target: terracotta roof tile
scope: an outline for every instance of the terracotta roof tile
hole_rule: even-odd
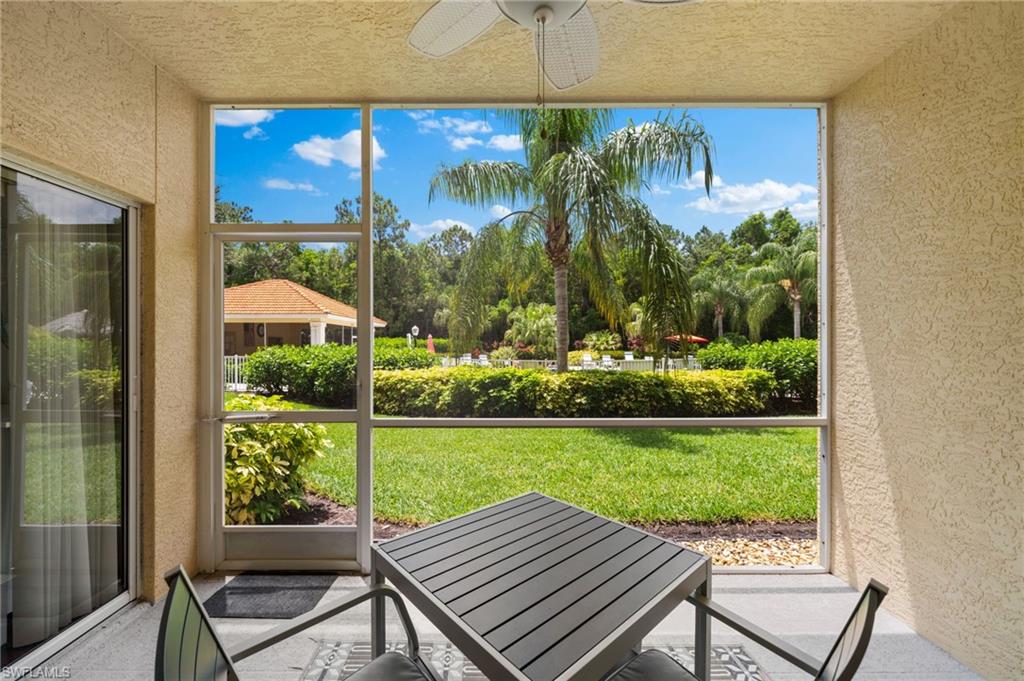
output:
[[[281,314],[308,315],[323,315],[328,314],[356,319],[358,309],[286,279],[269,279],[227,288],[224,291],[224,314],[240,315]],[[375,325],[385,325],[385,321],[374,317]]]

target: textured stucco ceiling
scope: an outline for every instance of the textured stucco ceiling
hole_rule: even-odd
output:
[[[282,1],[261,2],[90,2],[82,5],[204,98],[215,100],[331,100],[530,101],[535,91],[535,65],[529,33],[504,20],[472,45],[440,61],[423,57],[407,45],[406,36],[418,18],[433,3],[401,0],[316,2]],[[715,0],[689,5],[657,6],[590,0],[602,40],[600,73],[587,83],[554,97],[577,101],[820,99],[833,95],[936,20],[950,5],[922,2],[750,2]]]

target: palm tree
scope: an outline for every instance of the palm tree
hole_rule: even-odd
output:
[[[790,245],[786,246],[775,243],[764,244],[754,256],[761,264],[747,271],[746,278],[751,302],[748,314],[748,323],[753,337],[758,338],[762,324],[784,304],[788,304],[792,309],[793,321],[793,338],[801,338],[802,303],[812,304],[816,299],[817,279],[817,235],[815,230],[808,230],[802,234]]]
[[[703,162],[706,192],[710,190],[712,173],[712,141],[701,125],[684,114],[678,122],[667,118],[610,131],[611,113],[608,109],[530,109],[505,112],[506,117],[520,128],[527,162],[468,161],[456,166],[442,166],[431,181],[429,198],[444,197],[485,209],[497,204],[529,207],[506,216],[508,227],[500,222],[482,229],[467,254],[453,298],[453,336],[472,337],[482,326],[482,294],[492,289],[497,270],[504,272],[508,289],[521,288],[523,281],[537,275],[535,256],[541,252],[553,269],[556,318],[556,354],[558,371],[568,370],[568,268],[576,265],[598,310],[614,329],[627,319],[627,305],[612,275],[609,257],[616,248],[628,248],[638,252],[639,275],[649,319],[672,320],[670,327],[685,332],[693,322],[685,268],[679,254],[649,210],[635,195],[650,180],[663,177],[671,182],[692,174],[694,157],[699,154]]]
[[[718,337],[722,337],[724,333],[724,323],[727,317],[733,321],[740,317],[746,303],[745,293],[740,283],[740,278],[735,266],[724,266],[722,267],[705,267],[691,278],[690,285],[694,292],[694,302],[698,314],[702,315],[711,312]]]

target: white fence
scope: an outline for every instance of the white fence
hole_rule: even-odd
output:
[[[248,357],[244,355],[230,355],[224,357],[224,389],[229,391],[244,392],[246,388],[244,377],[244,368],[247,361]]]

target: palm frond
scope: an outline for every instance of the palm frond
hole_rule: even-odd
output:
[[[601,146],[601,156],[608,173],[624,186],[634,191],[640,188],[646,181],[657,178],[675,181],[693,174],[695,163],[700,161],[704,173],[705,189],[709,194],[713,178],[713,163],[714,149],[712,139],[700,123],[684,114],[677,122],[670,117],[636,125],[630,124],[606,136]]]
[[[533,201],[532,180],[528,169],[521,164],[513,162],[475,161],[468,161],[456,166],[441,165],[431,180],[429,189],[428,200],[432,202],[439,196],[481,208],[489,208],[496,203],[506,203],[512,205]]]

